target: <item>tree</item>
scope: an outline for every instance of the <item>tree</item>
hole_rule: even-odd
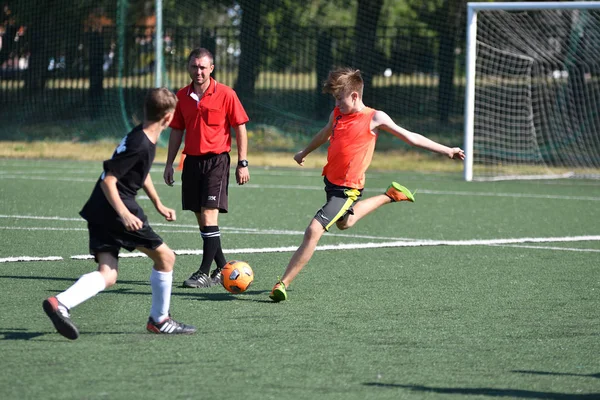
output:
[[[239,0],[238,3],[242,10],[240,29],[240,57],[238,78],[235,87],[240,95],[246,97],[254,97],[254,86],[261,66],[272,62],[275,68],[288,69],[296,65],[298,49],[294,45],[292,40],[285,42],[284,38],[297,38],[298,32],[303,27],[318,25],[322,27],[336,25],[341,22],[347,24],[351,23],[351,14],[354,9],[355,0],[349,3],[343,0],[313,0],[308,2],[304,0]],[[266,31],[261,32],[261,26],[269,26],[271,36],[276,38],[277,47],[273,55],[268,58],[264,57],[266,45],[265,40]]]
[[[6,4],[0,12],[0,27],[1,25],[5,31],[0,35],[0,65],[2,65],[11,55],[16,48],[16,43],[15,39],[17,36],[19,28],[14,19],[13,13],[9,5]]]
[[[31,23],[27,25],[27,33],[29,40],[29,48],[30,52],[28,69],[25,78],[25,87],[31,91],[36,91],[43,90],[48,76],[48,59],[52,49],[52,45],[48,39],[48,33],[51,28],[54,13],[53,0],[43,0],[36,3],[35,12],[28,17]]]
[[[67,56],[75,54],[74,50],[83,40],[80,36],[93,10],[105,10],[104,5],[114,8],[115,0],[81,0],[75,3],[69,0],[22,0],[11,3],[11,7],[14,8],[14,17],[17,24],[25,26],[29,52],[29,66],[25,78],[26,88],[31,91],[44,90],[49,74],[48,68],[49,60],[63,54]],[[95,74],[95,81],[91,82],[90,88],[95,88],[102,85],[102,78]],[[71,68],[75,63],[67,58],[67,68]],[[90,58],[98,63],[99,57],[92,54]],[[100,48],[95,51],[102,53],[104,49]],[[98,41],[93,42],[98,46]]]
[[[461,15],[464,14],[465,7],[465,0],[445,0],[439,11],[448,18],[441,18],[439,31],[440,43],[438,60],[439,60],[438,110],[439,121],[444,123],[448,122],[450,113],[455,96],[454,86],[455,64],[455,52],[457,36],[457,32],[459,29],[459,24],[462,20]]]
[[[383,0],[358,0],[358,4],[355,27],[355,37],[356,49],[354,59],[355,65],[361,71],[365,85],[364,96],[366,103],[370,103],[372,94],[372,82],[373,76],[376,72],[378,65],[375,61],[378,57],[375,47],[378,21],[383,4]]]
[[[259,73],[260,53],[260,42],[259,29],[261,17],[261,10],[262,0],[240,0],[239,4],[242,10],[242,17],[240,29],[240,49],[241,53],[237,80],[235,86],[236,90],[241,97],[250,98],[254,96],[255,83]]]
[[[455,51],[458,32],[460,31],[460,24],[464,22],[465,5],[468,0],[437,0],[433,2],[423,2],[415,0],[407,0],[408,4],[418,14],[418,19],[431,29],[435,31],[439,39],[438,62],[439,79],[438,92],[438,117],[441,123],[448,122],[450,113],[454,99],[454,84],[455,64],[456,56]]]

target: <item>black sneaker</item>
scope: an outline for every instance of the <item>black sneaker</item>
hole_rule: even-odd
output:
[[[74,340],[80,336],[77,328],[71,321],[68,311],[61,311],[59,308],[59,303],[56,297],[51,297],[43,301],[43,309],[52,322],[56,330],[63,336],[69,339]]]
[[[223,276],[222,275],[222,269],[220,268],[216,268],[218,269],[213,270],[210,276],[210,278],[212,282],[213,285],[221,285],[222,283]]]
[[[164,321],[160,323],[156,323],[150,316],[147,323],[147,330],[152,333],[161,334],[192,334],[196,332],[196,327],[190,325],[186,325],[178,322],[174,320],[169,316]]]
[[[208,288],[212,286],[212,279],[205,273],[199,270],[190,276],[190,278],[184,281],[183,284],[184,287],[193,288]]]

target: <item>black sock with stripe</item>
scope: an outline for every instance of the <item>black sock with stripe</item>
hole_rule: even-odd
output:
[[[220,250],[221,257],[225,258],[224,257],[221,249],[220,232],[218,226],[206,226],[200,229],[201,236],[203,240],[203,255],[202,262],[199,270],[209,275],[210,271],[211,265],[217,254]]]

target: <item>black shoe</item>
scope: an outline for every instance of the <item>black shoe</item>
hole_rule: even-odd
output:
[[[205,273],[199,270],[190,276],[190,278],[184,281],[183,284],[184,287],[193,288],[208,288],[212,286],[212,279]]]
[[[59,303],[56,297],[51,297],[43,301],[43,309],[52,322],[56,330],[63,336],[69,339],[74,340],[78,338],[79,334],[77,327],[73,324],[67,311],[61,312],[59,308]]]
[[[218,269],[213,270],[210,276],[211,280],[213,285],[221,285],[222,283],[223,276],[222,275],[222,269],[220,268],[216,268]]]
[[[152,333],[161,334],[192,334],[196,332],[196,327],[190,325],[186,325],[173,320],[170,316],[164,320],[160,323],[156,323],[150,316],[147,323],[147,330]]]

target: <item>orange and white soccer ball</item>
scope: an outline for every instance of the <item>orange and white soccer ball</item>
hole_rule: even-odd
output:
[[[225,289],[230,292],[236,294],[242,293],[247,290],[253,281],[254,274],[252,269],[247,262],[234,260],[229,262],[222,268],[222,284]]]

